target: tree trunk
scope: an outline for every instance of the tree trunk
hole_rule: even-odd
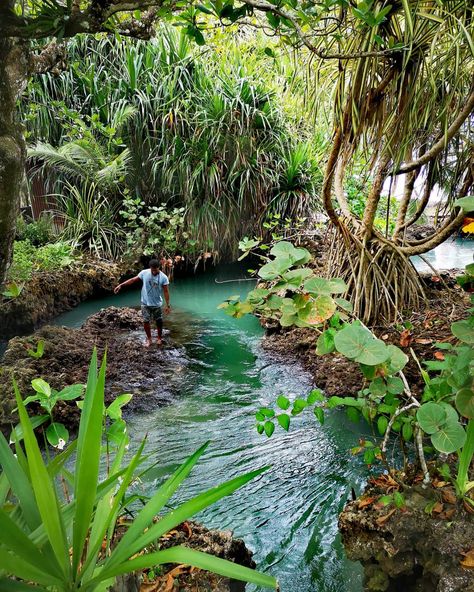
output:
[[[23,130],[17,118],[16,104],[27,83],[28,73],[28,47],[25,42],[7,38],[0,38],[0,287],[3,283],[11,260],[13,242],[15,233],[16,221],[19,211],[21,189],[25,167],[26,147],[23,135]]]

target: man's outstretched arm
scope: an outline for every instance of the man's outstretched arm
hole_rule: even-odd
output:
[[[135,276],[123,282],[118,284],[114,289],[114,293],[116,294],[120,291],[122,287],[130,285],[137,282],[141,280],[139,276]]]
[[[170,308],[170,301],[169,290],[168,285],[164,285],[163,288],[163,293],[165,298],[166,304],[165,312],[169,312]]]

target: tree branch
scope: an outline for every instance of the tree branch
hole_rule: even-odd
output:
[[[31,56],[30,65],[30,74],[40,74],[48,72],[52,72],[54,74],[58,74],[67,68],[67,54],[65,44],[58,44],[54,41],[52,41],[44,47],[39,54],[33,55]]]
[[[444,135],[433,145],[431,149],[422,156],[416,160],[403,164],[391,174],[397,175],[410,172],[420,168],[434,159],[445,148],[474,109],[474,89],[472,89],[463,108],[453,122]]]

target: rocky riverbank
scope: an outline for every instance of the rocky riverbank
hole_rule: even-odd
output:
[[[422,487],[423,475],[414,473],[412,480],[403,475],[404,485],[400,487],[397,481],[386,475],[370,479],[365,493],[358,499],[347,504],[339,518],[339,528],[348,558],[362,563],[365,573],[365,591],[373,592],[474,592],[474,517],[456,497],[453,485],[433,473],[431,485]],[[406,503],[400,508],[380,502],[381,497],[400,490]]]
[[[387,343],[393,343],[409,354],[412,349],[419,361],[432,359],[436,350],[435,343],[452,337],[450,327],[453,322],[464,317],[469,306],[469,296],[455,283],[455,274],[447,272],[440,277],[425,276],[427,300],[424,307],[417,311],[407,311],[403,319],[396,323],[383,323],[371,328],[376,335]],[[263,341],[263,348],[284,359],[297,358],[312,375],[315,383],[329,396],[355,396],[362,386],[363,378],[358,365],[337,354],[318,356],[315,351],[318,333],[312,329],[298,328],[286,329],[271,327]],[[415,393],[423,388],[423,384],[416,361],[411,357],[405,373]]]
[[[121,274],[121,270],[119,264],[96,262],[79,263],[70,269],[66,269],[55,272],[49,272],[35,273],[17,298],[0,300],[0,335],[3,340],[12,336],[31,333],[42,324],[63,312],[69,310],[83,301],[89,298],[111,293]]]
[[[110,402],[119,394],[126,392],[134,395],[127,407],[128,410],[145,410],[155,405],[165,404],[172,398],[181,373],[187,363],[183,344],[192,340],[190,325],[184,315],[170,323],[171,332],[165,333],[166,340],[162,347],[154,346],[148,349],[143,348],[142,319],[138,309],[110,307],[102,310],[88,318],[80,329],[76,329],[54,326],[44,326],[31,336],[11,338],[3,358],[0,376],[0,424],[2,431],[8,432],[12,423],[16,423],[17,418],[11,411],[16,407],[11,380],[14,376],[24,398],[31,393],[31,380],[40,377],[50,383],[51,387],[59,390],[67,385],[85,382],[90,359],[94,346],[98,349],[99,357],[107,350],[106,402]],[[54,412],[57,420],[74,429],[79,419],[79,411],[74,401],[59,402]],[[44,342],[44,355],[35,359],[28,353],[28,349],[35,349],[40,340]],[[40,410],[31,405],[31,412]]]

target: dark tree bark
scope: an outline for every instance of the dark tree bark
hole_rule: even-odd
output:
[[[23,129],[17,118],[16,103],[27,84],[29,55],[27,42],[13,38],[0,38],[0,285],[4,282],[7,270],[10,263],[12,248],[16,226],[16,220],[19,212],[21,189],[25,168],[26,148],[23,136]]]

